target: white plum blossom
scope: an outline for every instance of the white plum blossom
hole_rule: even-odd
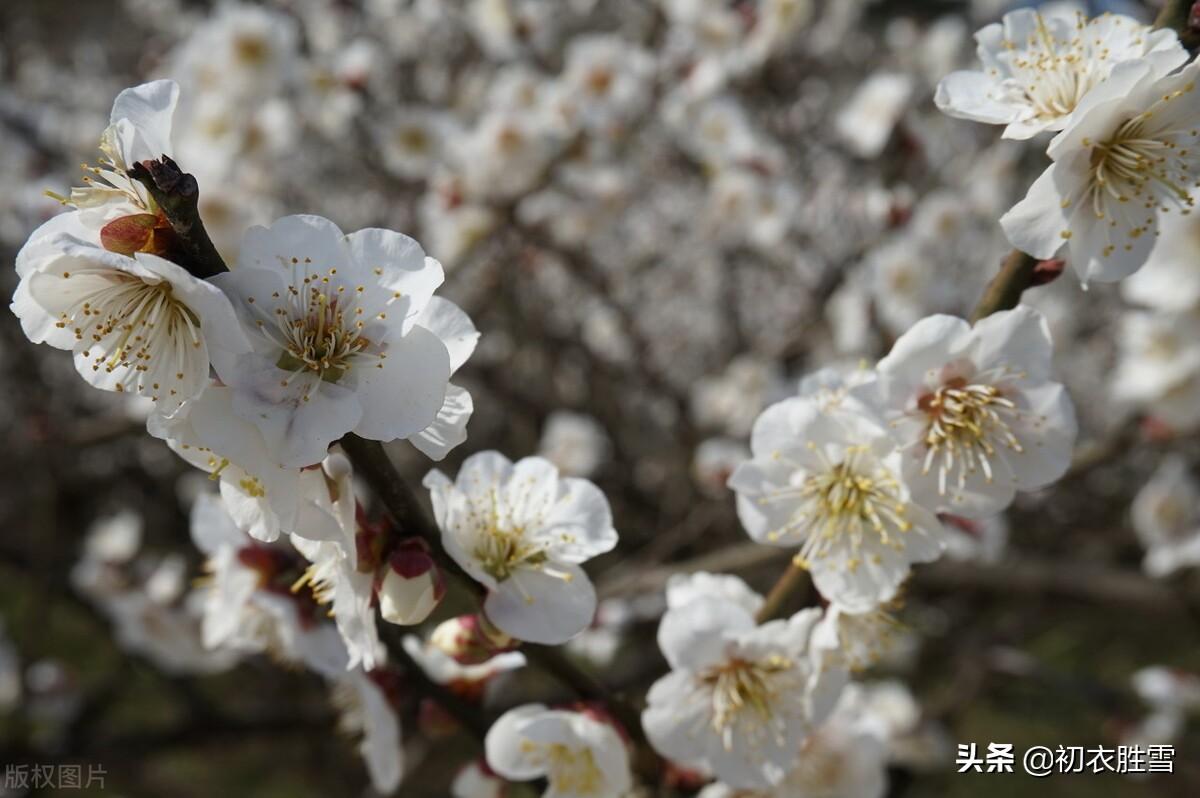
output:
[[[404,649],[432,680],[439,684],[446,685],[453,690],[469,694],[498,674],[524,667],[526,663],[525,655],[518,651],[509,651],[497,654],[479,664],[463,665],[431,643],[423,642],[418,636],[408,635],[403,638]]]
[[[452,117],[442,112],[425,108],[410,107],[400,109],[377,126],[375,130],[384,167],[401,178],[416,179],[430,176],[441,159],[446,142],[454,139],[460,133]]]
[[[423,484],[429,489],[446,553],[489,590],[484,609],[489,620],[510,636],[531,642],[553,644],[564,643],[592,623],[596,605],[595,589],[579,564],[616,546],[617,539],[608,502],[599,488],[585,480],[561,476],[551,463],[540,457],[524,458],[514,464],[495,451],[472,455],[463,463],[454,482],[435,469],[426,476]]]
[[[831,603],[813,632],[812,644],[815,649],[825,652],[828,661],[853,673],[864,671],[890,658],[900,646],[903,629],[899,621],[883,608],[875,608],[862,612],[850,612],[836,603]]]
[[[46,193],[72,209],[81,226],[91,232],[88,243],[102,244],[107,237],[102,232],[108,223],[118,219],[132,217],[142,223],[147,239],[152,239],[149,231],[161,227],[157,205],[145,187],[128,173],[136,163],[172,155],[172,132],[176,107],[179,99],[179,87],[174,81],[158,80],[127,89],[118,94],[112,107],[109,125],[102,134],[99,146],[102,156],[98,167],[86,167],[85,186],[72,188],[67,197]],[[31,242],[53,229],[50,222],[30,235]],[[124,254],[133,254],[127,248]]]
[[[1038,489],[1056,481],[1069,468],[1077,427],[1073,406],[1063,386],[1053,379],[1052,345],[1046,319],[1036,311],[1022,305],[1013,310],[996,313],[972,325],[961,319],[941,314],[924,318],[903,335],[877,367],[879,400],[903,454],[903,474],[915,500],[924,506],[973,518],[997,513],[1011,503],[1016,492]]]
[[[587,478],[608,459],[611,449],[611,441],[603,426],[594,418],[584,414],[561,410],[552,412],[546,419],[539,444],[538,454],[551,462],[565,475]]]
[[[1078,10],[1064,4],[1064,8],[1019,9],[1006,14],[1001,22],[984,26],[975,36],[982,70],[953,72],[941,81],[934,99],[939,109],[951,116],[985,123],[1006,125],[1004,138],[1028,139],[1044,131],[1060,131],[1072,122],[1072,115],[1086,94],[1108,78],[1116,65],[1132,61],[1153,65],[1158,75],[1164,75],[1187,61],[1187,53],[1173,30],[1152,28],[1124,15],[1106,13],[1089,20]]]
[[[271,543],[283,533],[292,533],[310,540],[339,540],[342,532],[324,473],[319,469],[284,468],[278,465],[258,427],[234,414],[232,389],[213,383],[170,420],[151,417],[146,425],[150,434],[165,441],[182,458],[218,481],[225,508],[240,528],[259,541]]]
[[[649,740],[660,754],[683,766],[710,773],[736,788],[765,788],[778,784],[792,767],[802,742],[830,713],[846,678],[843,670],[826,666],[810,644],[821,610],[807,609],[786,620],[772,621],[759,626],[744,600],[749,588],[716,591],[668,609],[657,632],[659,645],[672,670],[651,687],[642,719]]]
[[[101,389],[151,399],[160,415],[171,415],[208,385],[210,354],[219,347],[235,353],[248,350],[248,343],[239,330],[231,303],[214,284],[194,277],[180,266],[156,255],[139,251],[131,255],[110,251],[88,242],[90,236],[76,212],[59,215],[41,228],[19,252],[16,260],[19,282],[11,306],[29,340],[73,352],[76,371],[90,384]]]
[[[1177,455],[1165,459],[1148,482],[1137,493],[1131,509],[1133,527],[1146,552],[1142,568],[1151,576],[1159,578],[1168,576],[1180,569],[1200,565],[1200,487],[1190,473],[1187,462]]]
[[[350,432],[372,440],[407,439],[429,456],[439,459],[465,438],[465,426],[473,408],[469,394],[448,381],[474,349],[478,335],[469,319],[455,304],[432,295],[444,278],[440,263],[426,256],[415,240],[389,230],[368,229],[346,236],[331,221],[315,216],[290,216],[246,232],[237,268],[212,279],[229,295],[254,349],[242,354],[213,349],[213,364],[222,381],[233,390],[233,413],[258,427],[280,466],[301,467],[322,461],[331,442]]]
[[[559,102],[565,104],[569,114],[584,127],[605,134],[620,132],[620,126],[641,110],[650,99],[653,82],[654,61],[649,54],[614,35],[588,35],[575,38],[568,44],[563,72],[558,81]]]
[[[205,494],[197,499],[191,513],[191,534],[196,546],[206,557],[207,582],[205,587],[201,628],[204,645],[209,648],[225,648],[247,654],[267,653],[284,663],[299,663],[329,678],[336,678],[347,670],[347,654],[340,636],[332,624],[320,622],[315,602],[305,604],[305,599],[289,590],[289,585],[278,581],[298,555],[279,546],[270,546],[256,542],[239,529],[216,497]]]
[[[763,597],[750,588],[741,578],[730,574],[715,574],[707,572],[698,572],[690,574],[675,574],[668,581],[666,589],[667,609],[677,609],[686,607],[695,601],[705,598],[716,598],[733,603],[753,616],[759,612],[764,602]]]
[[[1132,403],[1154,413],[1161,400],[1181,386],[1186,386],[1200,375],[1200,312],[1165,312],[1131,311],[1122,315],[1117,328],[1119,360],[1112,376],[1113,397],[1118,401]]]
[[[544,798],[623,798],[633,786],[628,749],[620,734],[611,724],[594,718],[583,712],[550,709],[538,704],[530,704],[511,710],[500,717],[488,732],[485,745],[488,766],[497,774],[509,780],[518,781],[545,778],[549,784]]]
[[[751,538],[771,545],[800,548],[794,562],[809,570],[821,595],[854,611],[865,611],[894,597],[913,563],[936,560],[943,547],[944,532],[934,514],[913,500],[901,474],[904,460],[885,424],[868,407],[849,397],[829,408],[812,398],[794,397],[767,408],[755,423],[751,441],[753,457],[734,472],[728,484],[737,492],[738,515]]]
[[[1116,66],[1110,77],[1082,97],[1068,126],[1051,141],[1048,151],[1052,163],[1032,185],[1025,198],[1002,217],[1001,224],[1011,244],[1039,259],[1052,258],[1065,243],[1067,258],[1083,283],[1118,281],[1136,272],[1147,260],[1158,237],[1160,221],[1167,213],[1191,214],[1200,148],[1193,146],[1200,132],[1194,124],[1197,108],[1196,80],[1200,64],[1193,63],[1165,77],[1148,58]]]
[[[883,798],[887,791],[887,753],[886,738],[879,724],[869,715],[858,694],[857,685],[849,685],[829,718],[802,742],[796,755],[795,765],[781,783],[768,789],[744,791],[720,783],[708,786],[698,794],[698,798],[854,798]]]
[[[890,72],[879,72],[869,77],[856,91],[839,112],[835,120],[836,131],[853,153],[863,158],[874,158],[880,155],[890,140],[897,125],[910,105],[910,99],[915,88],[913,79],[905,74]]]

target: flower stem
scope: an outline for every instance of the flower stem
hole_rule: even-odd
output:
[[[1005,259],[999,273],[989,284],[971,315],[970,320],[974,322],[999,311],[1012,309],[1017,306],[1024,291],[1033,285],[1035,272],[1039,263],[1037,259],[1015,248]]]
[[[761,624],[776,618],[784,608],[792,594],[808,583],[805,577],[807,572],[793,560],[768,593],[762,606],[756,615],[756,621]]]

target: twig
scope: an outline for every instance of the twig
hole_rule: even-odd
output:
[[[980,300],[971,314],[971,321],[975,322],[998,311],[1008,310],[1017,306],[1024,291],[1033,285],[1034,273],[1039,261],[1031,256],[1019,250],[1013,250],[1006,258],[999,273],[989,284]]]
[[[227,267],[209,236],[200,217],[198,205],[199,191],[197,182],[193,175],[183,172],[176,162],[164,155],[160,160],[148,160],[135,164],[128,174],[145,186],[169,223],[178,240],[178,252],[172,252],[172,258],[194,275],[203,279],[228,271]]]

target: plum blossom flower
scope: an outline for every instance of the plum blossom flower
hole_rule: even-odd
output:
[[[473,408],[468,392],[449,383],[449,378],[473,351],[478,335],[469,319],[455,304],[432,295],[444,278],[440,263],[425,256],[417,242],[399,233],[372,228],[346,236],[330,221],[316,216],[289,216],[245,234],[237,269],[213,278],[232,301],[254,349],[244,354],[215,349],[212,362],[223,382],[233,390],[233,413],[258,427],[280,466],[301,467],[322,461],[331,442],[349,432],[374,440],[407,439],[429,456],[439,459],[465,438],[465,426]]]
[[[11,306],[29,340],[73,352],[76,370],[85,381],[98,388],[151,399],[160,415],[171,415],[206,388],[211,354],[218,346],[232,352],[246,351],[248,343],[238,329],[232,305],[217,287],[193,276],[179,266],[157,255],[140,252],[130,255],[109,251],[88,242],[91,237],[76,213],[66,213],[45,224],[18,253],[16,264],[19,281]]]
[[[539,443],[539,454],[549,460],[565,475],[587,478],[608,459],[612,445],[605,428],[592,416],[568,411],[553,411],[546,420]]]
[[[518,651],[511,651],[499,653],[478,664],[463,665],[431,643],[423,642],[418,636],[406,635],[403,640],[404,649],[429,677],[438,684],[445,685],[455,692],[467,696],[477,695],[489,680],[501,673],[523,667],[526,663],[525,655]]]
[[[632,787],[628,748],[617,730],[611,725],[581,712],[549,709],[540,704],[530,704],[511,710],[500,717],[488,732],[485,745],[488,766],[497,774],[509,780],[529,780],[544,777],[548,783],[546,798],[622,798]]]
[[[1126,16],[1106,13],[1088,21],[1081,11],[1066,8],[1040,10],[1019,9],[1005,15],[1002,22],[988,25],[975,34],[982,71],[958,71],[942,79],[934,98],[939,109],[950,116],[991,124],[1005,124],[1004,138],[1028,139],[1044,131],[1059,131],[1070,125],[1083,97],[1110,75],[1116,65],[1134,60],[1151,65],[1160,77],[1187,61],[1187,53],[1173,30],[1152,28]]]
[[[878,157],[891,139],[894,130],[908,108],[915,87],[913,79],[908,75],[890,72],[879,72],[866,79],[837,115],[835,125],[837,132],[854,154],[867,159]]]
[[[579,564],[614,547],[617,540],[608,503],[602,492],[587,480],[560,476],[554,466],[543,458],[531,457],[512,463],[497,452],[482,452],[466,459],[453,482],[436,469],[425,477],[424,484],[429,490],[446,553],[490,591],[484,607],[487,618],[504,632],[519,639],[537,643],[556,644],[565,642],[591,624],[596,608],[595,590]]]
[[[1118,342],[1119,359],[1112,377],[1113,396],[1116,400],[1143,406],[1155,413],[1161,400],[1179,387],[1186,385],[1200,375],[1200,314],[1193,312],[1164,312],[1130,311],[1121,316],[1118,327]]]
[[[794,798],[801,795],[818,798],[882,798],[887,792],[887,749],[883,731],[856,694],[856,685],[849,685],[833,713],[814,733],[803,740],[796,754],[795,765],[780,784],[765,790],[740,791],[721,783],[711,785],[700,792],[698,798]]]
[[[281,546],[269,546],[256,542],[239,529],[216,497],[205,494],[197,499],[191,513],[191,534],[196,545],[206,557],[207,583],[204,594],[201,628],[204,645],[209,648],[227,648],[247,654],[268,653],[282,662],[299,663],[327,677],[339,677],[347,668],[346,649],[333,625],[318,621],[318,605],[310,597],[290,591],[293,573],[303,572],[298,555]]]
[[[1053,162],[1031,186],[1025,198],[1000,219],[1010,243],[1039,259],[1052,258],[1065,243],[1069,260],[1082,281],[1116,282],[1136,272],[1147,260],[1157,240],[1161,218],[1173,210],[1187,216],[1194,203],[1193,192],[1200,149],[1193,146],[1200,132],[1194,123],[1197,106],[1196,79],[1200,64],[1193,63],[1164,77],[1148,58],[1116,66],[1109,78],[1084,95],[1073,113],[1070,125],[1054,138],[1047,152]]]
[[[737,493],[737,509],[743,525],[754,540],[778,546],[800,546],[795,562],[810,570],[820,594],[855,611],[864,611],[893,598],[913,563],[936,560],[943,547],[944,532],[933,513],[913,500],[901,474],[903,459],[885,425],[867,406],[847,397],[825,408],[816,398],[795,397],[768,407],[755,423],[751,441],[753,457],[734,472],[728,483]]]
[[[777,620],[758,626],[744,601],[748,588],[731,591],[743,599],[730,599],[728,590],[697,597],[687,603],[671,607],[663,617],[658,633],[658,643],[673,671],[651,686],[642,719],[648,738],[657,751],[682,766],[709,772],[735,788],[766,788],[780,782],[793,765],[803,740],[828,716],[844,683],[844,670],[825,666],[810,644],[821,610],[804,610],[788,620]]]
[[[995,514],[1011,503],[1016,492],[1038,489],[1057,480],[1069,468],[1077,427],[1073,406],[1063,386],[1053,379],[1051,339],[1046,321],[1039,312],[1025,306],[991,315],[972,326],[962,319],[943,315],[928,316],[903,335],[877,367],[880,403],[903,452],[903,474],[915,500],[928,507],[972,518]]]
[[[1166,577],[1180,569],[1200,564],[1200,487],[1189,473],[1188,465],[1181,457],[1168,457],[1135,497],[1131,510],[1133,527],[1146,552],[1142,567],[1151,577]]]
[[[144,244],[148,244],[154,233],[167,234],[159,218],[159,210],[146,188],[138,181],[130,177],[129,171],[136,163],[172,155],[172,135],[173,119],[179,98],[179,87],[174,81],[158,80],[124,90],[115,99],[110,116],[110,123],[101,136],[99,147],[102,156],[97,167],[86,166],[85,186],[72,188],[67,197],[46,192],[64,205],[76,209],[73,213],[85,228],[101,237],[85,239],[97,245],[107,238],[102,230],[116,219],[133,217],[143,222]],[[31,241],[51,230],[52,220],[31,236]]]
[[[283,533],[292,533],[310,540],[338,540],[342,534],[337,510],[323,471],[319,469],[282,468],[274,459],[261,432],[252,424],[233,413],[233,391],[226,386],[211,384],[182,411],[168,420],[151,416],[146,425],[150,434],[164,441],[182,458],[218,481],[225,508],[237,525],[255,539],[267,543],[275,541]]]

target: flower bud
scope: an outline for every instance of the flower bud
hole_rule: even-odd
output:
[[[481,615],[468,615],[451,619],[442,623],[435,629],[430,638],[430,644],[462,665],[476,665],[484,663],[497,654],[513,647],[514,640],[497,629]]]
[[[413,625],[423,622],[437,606],[445,594],[445,585],[443,577],[423,541],[413,538],[400,543],[390,557],[378,591],[379,604],[382,617],[389,622],[402,625]]]

